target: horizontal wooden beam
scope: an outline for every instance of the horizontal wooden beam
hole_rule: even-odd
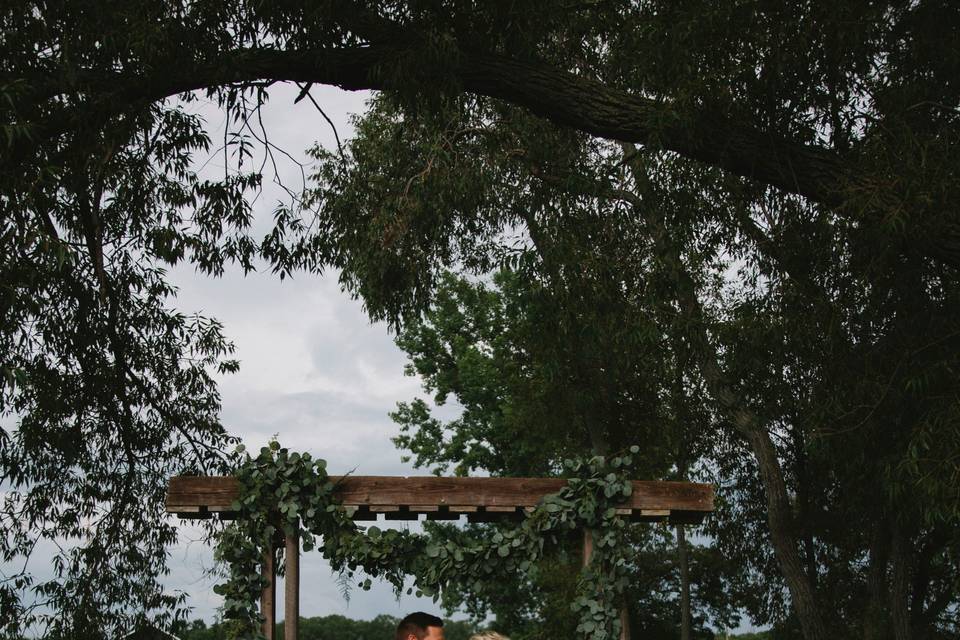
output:
[[[416,519],[422,514],[438,519],[455,519],[467,514],[471,520],[485,521],[515,517],[537,505],[547,495],[556,493],[566,485],[567,480],[550,478],[495,478],[355,476],[333,476],[335,497],[359,519],[375,520],[380,513],[391,519]],[[685,482],[635,480],[631,497],[621,505],[618,514],[639,521],[657,521],[666,520],[696,523],[713,510],[713,491],[711,485]],[[226,518],[232,517],[232,503],[240,496],[237,478],[222,476],[180,476],[170,479],[166,504],[167,511],[186,517],[208,517],[215,512]]]

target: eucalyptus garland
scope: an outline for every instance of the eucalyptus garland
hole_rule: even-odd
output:
[[[616,514],[616,507],[631,496],[631,454],[565,461],[569,483],[557,493],[546,496],[531,514],[520,522],[500,525],[493,536],[456,535],[456,540],[437,531],[430,534],[358,526],[334,497],[334,485],[326,471],[326,462],[306,454],[292,453],[273,441],[255,457],[238,448],[236,475],[240,485],[239,499],[232,505],[238,517],[218,534],[216,555],[227,567],[227,580],[213,589],[224,598],[224,617],[231,620],[234,638],[262,638],[257,603],[265,583],[260,572],[262,558],[279,534],[298,534],[305,552],[318,547],[333,568],[351,582],[359,570],[367,576],[358,586],[369,590],[372,578],[389,581],[399,593],[410,576],[414,586],[407,591],[439,599],[444,588],[454,586],[482,595],[518,572],[530,573],[541,558],[547,545],[554,545],[574,528],[592,531],[594,549],[590,564],[580,572],[573,609],[579,613],[578,636],[591,640],[614,640],[620,631],[619,610],[627,583],[630,548],[626,541],[626,522]]]

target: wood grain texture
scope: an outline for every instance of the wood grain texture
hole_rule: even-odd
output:
[[[456,518],[465,513],[481,513],[488,519],[513,516],[518,510],[528,511],[539,503],[545,495],[556,493],[566,484],[566,480],[550,478],[456,478],[434,477],[347,476],[331,477],[338,501],[356,510],[356,519],[375,519],[378,513],[403,514],[414,520],[421,514]],[[713,491],[710,485],[685,482],[651,481],[635,480],[631,497],[618,509],[618,514],[645,521],[670,520],[698,522],[713,509]],[[166,508],[168,512],[202,518],[216,512],[229,517],[231,506],[240,493],[236,478],[217,476],[179,476],[171,479],[168,489]]]
[[[264,553],[261,569],[261,576],[267,582],[261,593],[261,615],[263,619],[261,631],[266,640],[274,640],[275,636],[276,616],[276,578],[275,555],[274,549],[270,549]]]
[[[300,544],[298,534],[285,536],[285,561],[284,584],[285,593],[284,612],[284,640],[299,640],[299,634],[298,629],[300,613],[299,603],[300,597]]]

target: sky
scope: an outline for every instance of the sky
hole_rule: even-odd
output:
[[[326,459],[331,474],[416,475],[425,473],[400,462],[401,454],[390,440],[399,430],[387,415],[398,403],[422,394],[418,380],[404,375],[405,358],[382,323],[371,324],[361,303],[340,290],[335,271],[319,276],[300,274],[282,281],[268,272],[244,275],[240,269],[228,270],[220,279],[202,275],[188,265],[170,271],[171,282],[178,287],[176,306],[183,312],[197,312],[220,319],[241,363],[240,372],[218,378],[222,397],[222,423],[250,449],[257,450],[275,436],[283,446]],[[431,600],[406,596],[398,601],[389,586],[377,583],[369,593],[354,588],[347,601],[327,564],[316,552],[303,555],[301,562],[301,616],[339,614],[366,620],[382,613],[399,616],[416,609],[437,610]],[[301,162],[309,162],[306,150],[316,142],[336,150],[333,130],[308,99],[293,104],[300,91],[292,85],[273,85],[263,117],[271,142]],[[183,525],[180,543],[171,549],[168,588],[188,592],[193,617],[213,621],[222,599],[211,591],[216,580],[207,576],[212,564],[212,550],[201,541],[198,528]],[[370,94],[322,86],[312,88],[313,97],[335,125],[342,142],[351,136],[350,114],[361,113]],[[275,205],[287,195],[278,186],[267,183],[254,205],[256,230],[268,229]],[[204,117],[215,141],[222,138],[225,116],[213,105],[198,100],[185,108]],[[295,192],[303,186],[300,167],[276,153],[280,179]],[[206,172],[223,172],[223,156],[214,149],[209,158],[198,158]]]

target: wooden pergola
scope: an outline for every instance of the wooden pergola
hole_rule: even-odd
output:
[[[355,520],[418,520],[422,516],[430,520],[456,520],[465,516],[470,522],[485,522],[524,518],[547,495],[556,493],[565,486],[567,480],[542,478],[463,478],[445,477],[333,476],[335,497]],[[636,522],[666,522],[682,524],[698,524],[713,508],[713,491],[710,485],[699,483],[633,480],[632,496],[617,509],[618,515]],[[231,506],[239,496],[239,483],[232,477],[181,476],[170,479],[166,503],[167,512],[186,518],[209,518],[215,514],[224,519],[234,518]],[[297,640],[299,612],[299,539],[289,535],[284,541],[286,563],[284,640]],[[274,552],[265,553],[262,569],[267,585],[261,596],[261,613],[265,619],[263,632],[268,640],[273,640],[276,617],[276,569],[274,565]],[[587,559],[593,547],[587,534],[584,551]]]

